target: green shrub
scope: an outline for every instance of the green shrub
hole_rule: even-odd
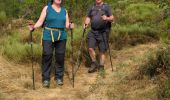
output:
[[[134,4],[130,4],[125,10],[125,16],[123,17],[126,17],[129,23],[144,22],[149,22],[154,23],[162,19],[163,18],[163,14],[162,11],[156,4],[152,3],[138,3]]]
[[[7,18],[6,13],[5,11],[0,11],[0,24],[1,24],[5,22]]]
[[[7,18],[5,11],[0,11],[0,21],[6,20]]]
[[[155,53],[156,53],[155,55],[153,54],[149,56],[148,55],[148,59],[147,61],[143,66],[142,64],[143,68],[142,66],[142,72],[144,75],[148,75],[148,76],[152,77],[156,75],[158,75],[162,73],[166,74],[168,77],[170,73],[170,48],[160,48],[162,49],[158,49]]]
[[[166,28],[170,29],[170,18],[169,16],[166,20],[165,18],[165,22]]]
[[[153,25],[153,26],[144,25],[136,24],[132,24],[124,25],[116,24],[112,29],[112,33],[110,35],[110,42],[114,45],[115,49],[120,49],[125,46],[128,45],[134,45],[142,43],[146,43],[152,41],[159,40],[160,34],[159,36],[160,32],[160,29],[159,31],[157,27]]]

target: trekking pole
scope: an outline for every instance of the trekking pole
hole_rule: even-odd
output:
[[[72,62],[71,60],[72,70],[72,85],[74,89],[74,63],[73,65],[74,60],[73,57],[74,59],[73,54],[73,30],[74,29],[70,28],[71,34],[71,54]],[[69,7],[70,15],[70,19],[71,25],[73,23],[72,20],[72,0],[70,0],[69,4],[70,2],[69,6],[70,8]]]
[[[112,73],[114,69],[113,68],[112,60],[110,48],[109,41],[108,42],[109,38],[110,30],[109,28],[109,32],[106,33],[107,36],[106,37],[107,40],[106,41],[104,39],[103,33],[102,36],[104,43],[105,47],[107,47],[106,44],[106,42],[107,41],[109,52],[110,60],[112,71]],[[102,16],[104,15],[103,13]]]
[[[32,80],[33,84],[32,82],[33,86],[33,90],[35,90],[35,82],[34,71],[33,62],[34,58],[33,53],[33,48],[32,35],[32,31],[30,31],[30,38],[31,50],[31,54],[32,58],[31,56],[32,60]]]
[[[85,38],[84,39],[86,31],[86,26],[88,25],[85,25],[85,27],[83,31],[82,38],[79,51],[78,52],[77,64],[77,68],[75,69],[74,76],[74,78],[79,68],[81,63],[80,62],[80,58],[82,50],[83,45]]]
[[[102,33],[102,37],[104,42],[105,48],[106,46],[106,42],[107,41],[109,52],[110,60],[112,71],[113,73],[113,66],[112,61],[110,48],[109,44],[109,40],[108,42],[109,37],[109,35],[107,40],[105,42],[104,37]],[[107,34],[111,33],[110,32],[110,29],[109,32]]]
[[[74,29],[70,28],[71,34],[71,52],[72,64],[72,78],[73,84],[72,85],[74,89],[74,67],[73,60],[74,62],[73,57],[73,30]],[[71,21],[71,23],[72,23],[72,22]]]
[[[114,69],[113,68],[112,58],[110,49],[109,40],[109,35],[107,40],[109,52],[110,60],[112,71],[112,73]],[[110,29],[109,32],[108,34],[110,34]]]

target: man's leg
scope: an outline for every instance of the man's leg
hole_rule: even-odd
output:
[[[97,61],[96,60],[96,54],[94,49],[93,48],[89,48],[89,54],[92,61],[93,62]]]
[[[88,71],[88,73],[91,73],[97,71],[98,64],[97,64],[95,50],[94,49],[96,46],[96,40],[94,36],[90,36],[89,38],[88,36],[88,44],[89,50],[88,49],[89,53],[90,56],[92,61],[91,66]]]
[[[105,58],[105,54],[108,48],[108,45],[107,38],[108,40],[106,32],[102,33],[100,34],[102,34],[101,38],[99,42],[99,47],[100,55],[100,59],[99,70],[104,70]]]
[[[103,66],[104,68],[105,58],[105,53],[101,52],[100,53],[100,66]]]

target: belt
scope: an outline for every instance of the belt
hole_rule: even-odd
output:
[[[96,29],[92,27],[90,28],[94,31],[102,31],[106,30],[106,28],[102,28]]]
[[[57,40],[59,40],[61,35],[61,31],[65,30],[63,29],[65,28],[53,28],[45,27],[45,29],[50,30],[51,35],[52,39],[52,42],[54,42],[54,36],[53,31],[58,31],[59,33]]]

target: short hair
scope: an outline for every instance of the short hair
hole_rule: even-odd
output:
[[[51,0],[51,4],[52,4],[54,0]]]
[[[51,0],[51,4],[53,4],[54,0]],[[63,4],[63,1],[61,0],[61,4]]]

